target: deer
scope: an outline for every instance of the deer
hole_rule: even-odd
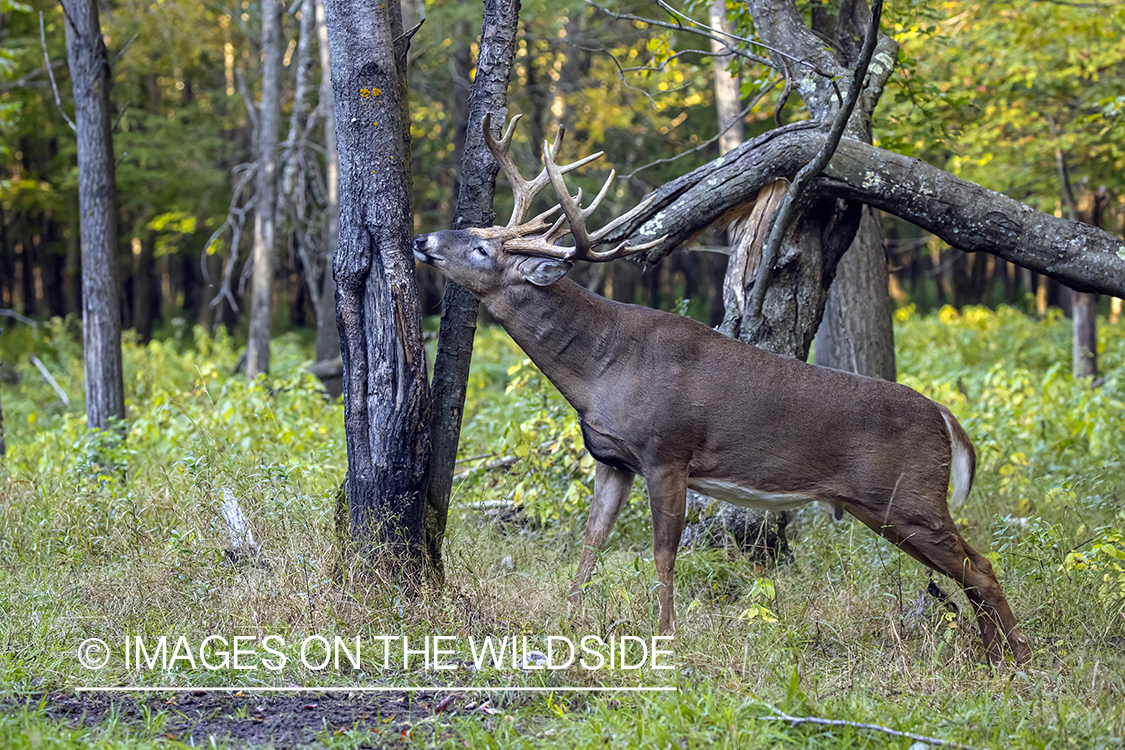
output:
[[[736,505],[775,510],[793,509],[811,502],[826,503],[840,520],[844,510],[910,556],[961,585],[974,611],[989,662],[1002,663],[1006,647],[1020,664],[1032,655],[988,559],[967,543],[951,518],[947,496],[952,475],[954,505],[965,500],[973,482],[977,458],[970,438],[948,408],[903,385],[823,367],[777,355],[729,337],[685,316],[609,300],[564,277],[576,261],[603,262],[648,250],[665,238],[633,246],[629,239],[606,249],[608,235],[646,210],[654,195],[596,231],[586,225],[614,181],[614,171],[588,206],[582,207],[582,192],[570,195],[563,176],[603,155],[601,151],[560,167],[557,159],[565,130],[561,126],[553,144],[543,142],[543,169],[530,181],[523,177],[509,155],[517,114],[497,142],[486,114],[483,125],[485,142],[514,191],[515,206],[506,226],[437,231],[414,238],[413,255],[472,293],[577,412],[585,447],[596,461],[593,499],[568,604],[577,606],[637,475],[642,475],[650,503],[661,635],[674,634],[673,572],[684,523],[687,489]],[[559,203],[527,220],[534,198],[550,183]]]

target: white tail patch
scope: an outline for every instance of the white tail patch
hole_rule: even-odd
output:
[[[971,447],[966,445],[960,440],[951,423],[951,416],[943,410],[942,415],[951,438],[952,455],[951,464],[951,476],[954,487],[949,507],[954,508],[960,505],[966,498],[970,490],[973,478]]]

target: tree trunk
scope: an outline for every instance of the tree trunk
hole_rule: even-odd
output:
[[[837,266],[836,276],[830,288],[822,320],[816,336],[815,364],[894,381],[896,376],[890,294],[874,294],[874,289],[889,290],[888,268],[883,252],[882,230],[871,209],[865,208],[859,229],[851,247]]]
[[[63,0],[68,60],[73,86],[77,142],[83,311],[83,345],[87,422],[89,428],[106,429],[111,419],[124,419],[124,404],[118,295],[114,256],[116,244],[115,167],[109,111],[109,91],[112,79],[95,0]],[[24,272],[31,271],[25,260]]]
[[[478,303],[471,294],[453,282],[446,282],[432,389],[434,416],[431,432],[432,452],[426,504],[426,540],[431,564],[440,577],[443,573],[441,550],[447,518],[478,309]],[[477,72],[469,93],[469,109],[454,229],[494,225],[493,200],[498,167],[483,139],[482,122],[485,114],[491,114],[494,135],[500,135],[507,109],[506,95],[514,54],[520,6],[519,0],[486,0],[477,64]]]
[[[280,117],[280,95],[281,55],[280,43],[281,7],[276,0],[265,0],[262,4],[262,85],[259,118],[253,261],[247,356],[247,378],[252,379],[269,371],[269,346],[271,322],[271,303],[276,261],[275,233],[276,229],[276,193],[278,153],[278,129]]]
[[[325,181],[327,190],[326,219],[324,227],[319,301],[317,310],[316,361],[321,362],[334,359],[341,354],[340,334],[335,321],[336,299],[336,287],[332,267],[338,241],[340,218],[339,191],[339,163],[337,149],[335,112],[332,89],[330,55],[324,11],[324,0],[316,0],[316,17],[321,69],[320,98],[324,119],[326,163]],[[334,399],[342,393],[342,381],[337,377],[325,381],[325,387]]]
[[[1072,312],[1073,316],[1073,377],[1078,378],[1087,377],[1092,378],[1097,376],[1097,317],[1098,295],[1085,293],[1075,292],[1073,296]]]
[[[426,568],[422,521],[429,456],[430,399],[413,260],[407,91],[405,81],[408,40],[403,34],[399,4],[369,0],[326,0],[325,6],[340,157],[340,237],[333,268],[337,285],[337,317],[342,345],[348,472],[345,484],[353,549],[387,577],[402,583],[416,582]]]
[[[159,303],[159,296],[153,284],[155,251],[155,232],[147,230],[143,239],[140,240],[140,252],[138,256],[134,286],[134,327],[138,340],[142,343],[147,343],[151,338],[153,327],[153,317],[154,306]]]
[[[742,143],[744,136],[743,121],[739,118],[741,93],[739,76],[730,74],[729,68],[734,56],[730,54],[720,54],[724,47],[714,38],[711,42],[712,53],[715,53],[714,64],[716,105],[720,135],[719,140],[719,155],[724,155]],[[726,0],[713,0],[710,6],[710,24],[712,28],[718,29],[727,34],[731,33],[730,25],[726,20]]]
[[[821,318],[821,306],[828,301],[816,287],[843,284],[840,295],[853,301],[865,300],[863,304],[834,303],[838,325],[825,330],[836,334],[842,327],[852,332],[854,346],[885,358],[871,369],[893,378],[893,341],[887,272],[877,267],[885,263],[882,243],[871,244],[871,240],[848,243],[853,247],[841,260],[836,250],[829,252],[826,243],[838,244],[840,231],[848,232],[852,221],[844,216],[852,208],[843,202],[834,207],[828,202],[810,203],[798,219],[792,236],[797,244],[781,252],[781,261],[788,257],[791,271],[770,281],[770,288],[779,281],[784,287],[769,293],[763,308],[764,324],[751,331],[740,325],[740,338],[776,352],[804,358]],[[818,6],[811,18],[813,29],[808,29],[790,0],[758,0],[750,4],[755,23],[766,43],[795,57],[813,60],[823,69],[846,81],[849,67],[857,62],[867,20],[865,3],[840,3],[839,12],[831,15]],[[897,43],[880,34],[876,62],[869,70],[866,87],[846,130],[849,136],[871,142],[871,118],[897,54]],[[829,124],[840,106],[831,82],[819,75],[797,88],[814,119]],[[793,263],[795,251],[819,257],[814,261]],[[826,49],[821,36],[835,41],[840,60]],[[841,369],[851,369],[850,359],[824,361]],[[844,351],[845,342],[835,342],[823,348],[832,353]],[[856,342],[854,336],[873,334],[873,342]],[[835,279],[840,262],[846,264],[842,282]],[[815,306],[806,313],[798,309],[803,305]],[[892,348],[887,348],[886,339],[892,338]],[[859,238],[878,236],[869,232]],[[783,64],[790,64],[774,55]]]

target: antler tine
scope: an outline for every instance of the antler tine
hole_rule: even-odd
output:
[[[522,254],[566,260],[571,260],[574,256],[574,248],[557,245],[556,242],[569,232],[565,222],[567,221],[565,215],[557,218],[554,224],[542,235],[515,237],[504,242],[505,248]],[[551,210],[557,210],[557,206]]]
[[[528,180],[523,177],[512,160],[510,154],[510,147],[515,128],[522,115],[514,115],[509,122],[501,139],[497,141],[492,135],[490,113],[486,113],[483,119],[483,134],[487,146],[511,185],[515,201],[513,212],[506,227],[523,233],[536,231],[546,225],[533,225],[534,219],[525,226],[522,222],[535,197],[550,181],[547,170],[543,169],[534,179]],[[564,174],[580,167],[602,156],[604,152],[598,152],[558,168]],[[550,153],[553,159],[557,158],[566,129],[560,125],[554,144],[544,147],[544,153]]]
[[[534,181],[525,180],[512,160],[509,152],[515,128],[522,116],[521,114],[514,115],[508,124],[499,142],[493,137],[491,130],[491,113],[485,113],[482,123],[483,136],[486,144],[511,186],[515,201],[513,212],[507,225],[508,229],[514,227],[522,221],[536,194],[542,189],[542,185],[536,186]]]
[[[570,229],[575,241],[573,252],[568,259],[581,259],[600,262],[637,253],[660,244],[667,236],[633,247],[627,239],[610,250],[602,251],[593,250],[596,246],[605,242],[605,238],[616,229],[626,224],[646,209],[656,199],[654,194],[629,211],[593,233],[589,232],[586,225],[587,219],[604,199],[616,174],[613,169],[597,195],[587,208],[581,208],[581,189],[576,197],[570,196],[562,176],[563,172],[554,161],[555,154],[544,149],[545,168],[548,172],[564,213],[570,224]]]

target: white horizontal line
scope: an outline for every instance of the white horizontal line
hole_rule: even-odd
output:
[[[76,692],[234,692],[346,693],[437,692],[483,693],[497,691],[526,692],[675,692],[679,689],[674,686],[653,686],[595,687],[563,686],[557,687],[535,686],[414,686],[321,687],[311,686],[266,687],[258,686],[250,687],[228,686],[221,687],[205,686],[194,687],[168,686],[81,686],[74,688]]]

